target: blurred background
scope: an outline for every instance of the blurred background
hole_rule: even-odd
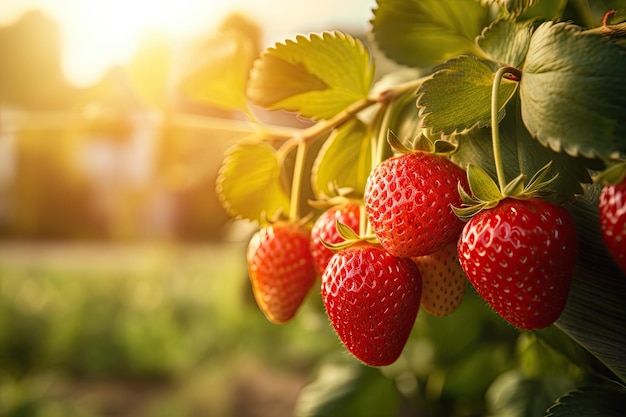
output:
[[[292,325],[274,326],[258,310],[251,295],[245,263],[245,246],[253,226],[230,221],[215,196],[215,182],[223,151],[248,130],[242,114],[192,98],[180,89],[180,82],[223,31],[238,31],[254,42],[255,52],[302,32],[340,29],[360,36],[366,32],[373,1],[167,0],[6,0],[0,1],[0,416],[291,416],[294,403],[312,368],[321,356],[338,350],[338,343],[321,313],[319,300],[312,299]]]

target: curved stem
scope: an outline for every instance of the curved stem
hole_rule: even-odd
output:
[[[501,152],[498,115],[499,111],[499,93],[501,80],[505,74],[511,71],[511,67],[502,67],[495,74],[492,87],[491,106],[491,118],[492,140],[493,153],[499,187],[501,192],[506,186],[506,181]]]

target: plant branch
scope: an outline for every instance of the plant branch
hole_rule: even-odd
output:
[[[302,133],[302,137],[307,141],[314,140],[340,126],[355,117],[357,114],[373,105],[380,103],[387,103],[392,101],[401,95],[417,89],[428,77],[424,77],[391,87],[380,92],[358,100],[330,119],[323,120],[310,127],[305,129]]]

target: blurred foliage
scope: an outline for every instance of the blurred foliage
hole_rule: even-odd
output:
[[[182,415],[178,403],[200,407],[214,407],[209,415],[229,415],[228,395],[235,395],[237,380],[250,377],[247,366],[239,366],[252,358],[264,358],[274,373],[289,372],[297,374],[311,367],[320,356],[336,347],[336,340],[324,321],[319,305],[313,299],[295,323],[279,328],[270,324],[260,314],[251,296],[242,258],[245,250],[238,244],[217,246],[178,247],[166,246],[100,246],[48,247],[41,249],[25,246],[5,246],[0,257],[0,416],[107,415],[97,398],[92,398],[92,407],[79,407],[91,387],[107,384],[132,392],[139,387],[157,391],[171,402],[172,412],[163,415]],[[193,402],[186,397],[209,388],[217,391]],[[222,414],[209,399],[224,400]]]
[[[278,327],[266,321],[253,300],[245,270],[243,245],[234,243],[219,245],[178,246],[160,245],[43,245],[3,245],[0,255],[0,416],[62,416],[147,415],[179,416],[195,414],[217,416],[349,416],[467,416],[498,415],[502,407],[513,407],[508,399],[517,398],[514,410],[546,409],[556,397],[586,377],[584,372],[535,333],[520,333],[495,315],[473,292],[469,292],[458,310],[444,319],[420,311],[413,333],[399,362],[379,369],[365,367],[346,353],[327,322],[318,294],[312,294],[293,323]],[[258,411],[263,400],[250,394],[263,389],[273,389],[274,414]],[[281,415],[277,403],[286,402]],[[260,377],[259,386],[247,386]],[[518,404],[530,398],[532,403]]]

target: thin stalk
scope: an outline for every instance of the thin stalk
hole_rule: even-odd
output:
[[[499,187],[502,192],[506,186],[506,180],[501,152],[498,115],[499,109],[499,94],[500,84],[504,74],[510,71],[510,67],[501,67],[496,73],[493,81],[491,101],[491,119],[492,141],[494,160]]]
[[[300,220],[300,215],[299,210],[301,189],[307,146],[307,142],[300,139],[297,144],[296,155],[291,190],[289,219],[294,222]]]

